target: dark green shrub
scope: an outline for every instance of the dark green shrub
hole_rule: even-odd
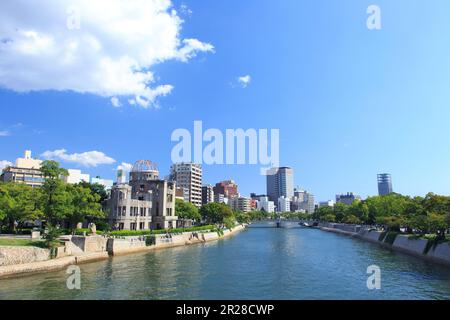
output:
[[[170,233],[196,232],[203,231],[209,231],[214,229],[216,227],[211,225],[206,225],[208,226],[202,226],[189,228],[185,228],[166,230],[144,230],[132,231],[128,230],[112,231],[109,235],[122,237],[133,236],[137,236],[154,235]]]
[[[155,236],[149,236],[145,238],[146,247],[147,246],[151,246],[156,244],[156,240]]]

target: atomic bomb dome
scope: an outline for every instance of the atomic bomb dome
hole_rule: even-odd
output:
[[[159,171],[157,165],[153,162],[149,160],[138,160],[140,161],[136,161],[130,173],[130,182],[132,181],[151,180],[158,180],[159,178]]]

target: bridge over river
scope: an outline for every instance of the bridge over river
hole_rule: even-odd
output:
[[[268,219],[264,220],[257,220],[252,222],[248,227],[249,228],[304,228],[305,226],[301,224],[305,222],[304,220],[294,219]],[[312,225],[312,222],[306,222],[310,225]]]

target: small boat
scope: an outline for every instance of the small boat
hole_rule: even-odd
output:
[[[306,222],[300,222],[299,225],[306,227],[311,227],[311,225],[310,225]]]

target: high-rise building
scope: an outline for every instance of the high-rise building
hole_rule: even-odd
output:
[[[226,180],[228,181],[223,181],[216,184],[213,189],[214,194],[223,194],[225,198],[232,198],[237,197],[239,196],[238,189],[238,185],[232,180]]]
[[[23,158],[18,158],[15,163],[15,166],[9,166],[5,168],[0,176],[0,181],[4,182],[8,182],[23,183],[30,186],[34,187],[38,187],[42,186],[44,182],[44,178],[42,173],[40,169],[42,161],[37,159],[33,159],[31,155],[31,151],[27,150]]]
[[[273,168],[268,170],[266,179],[267,181],[267,193],[269,200],[274,201],[278,201],[279,197],[292,198],[294,194],[294,186],[293,169],[288,167],[281,167],[279,168]]]
[[[387,195],[393,193],[392,182],[391,175],[387,173],[382,173],[384,174],[379,174],[377,175],[378,187],[378,193],[380,196]]]
[[[188,163],[178,163],[172,165],[171,170],[170,179],[176,182],[178,186],[188,189],[190,194],[189,197],[189,202],[200,208],[202,204],[202,167],[200,164]]]
[[[214,202],[214,195],[213,186],[211,185],[204,185],[202,188],[202,204],[204,205],[209,203]]]

